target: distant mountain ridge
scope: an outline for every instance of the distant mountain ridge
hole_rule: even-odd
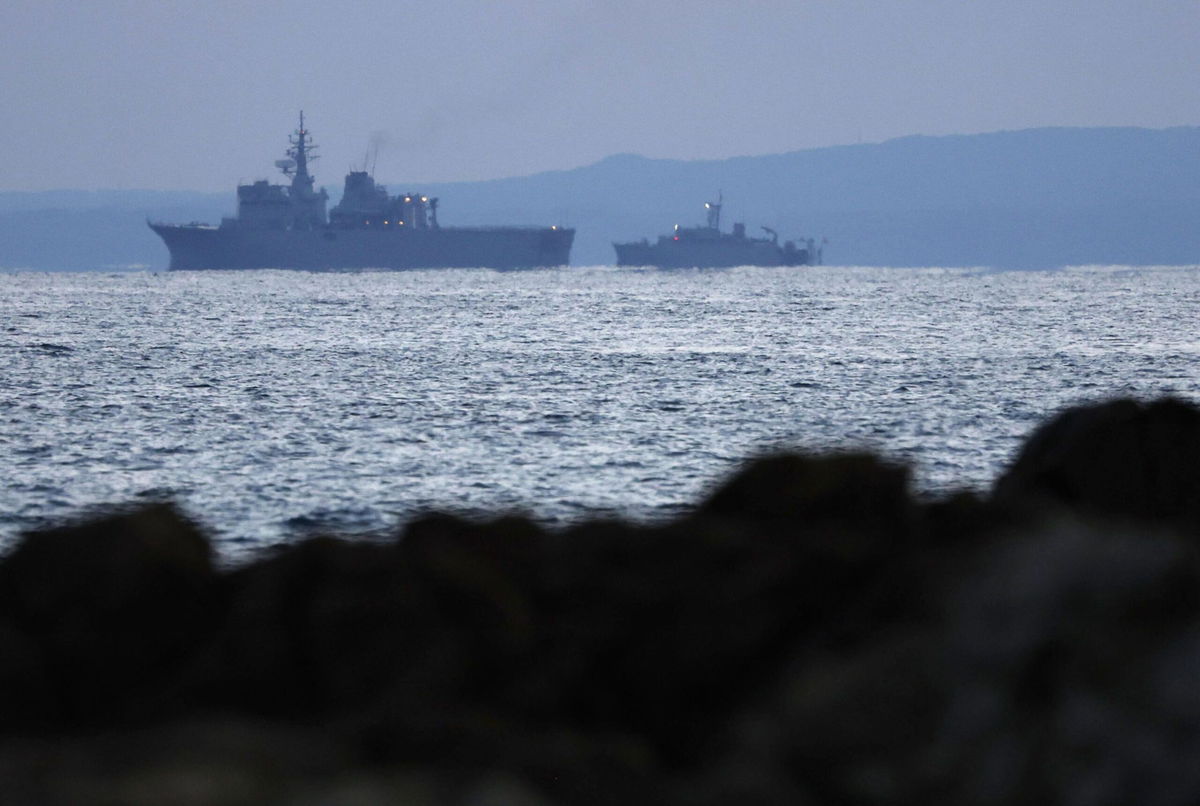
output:
[[[562,223],[577,227],[574,265],[611,264],[615,258],[610,242],[658,236],[676,223],[691,225],[703,220],[702,203],[724,192],[724,227],[743,220],[751,234],[768,225],[784,238],[828,237],[827,263],[901,266],[938,265],[1040,268],[1077,264],[1194,264],[1200,260],[1200,128],[1044,128],[970,135],[904,137],[875,144],[848,145],[761,156],[699,161],[654,159],[621,153],[576,169],[479,182],[433,183],[385,182],[393,192],[414,189],[442,198],[442,224]],[[145,219],[217,221],[235,208],[232,179],[229,192],[217,194],[164,191],[50,191],[42,193],[0,193],[0,268],[80,269],[139,264],[165,268],[168,253],[145,226]]]

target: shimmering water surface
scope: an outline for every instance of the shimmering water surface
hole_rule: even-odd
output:
[[[0,274],[0,449],[6,473],[0,498],[0,540],[104,502],[172,497],[214,531],[228,553],[315,531],[380,531],[430,508],[475,512],[518,509],[555,523],[602,511],[650,519],[677,512],[750,454],[782,445],[873,449],[912,465],[916,487],[927,493],[989,485],[1033,426],[1063,405],[1121,394],[1200,396],[1200,268],[1102,268],[1029,273],[831,268],[664,271],[599,268],[500,273],[485,270],[315,274],[290,272]]]

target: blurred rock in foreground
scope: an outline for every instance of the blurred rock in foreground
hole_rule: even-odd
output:
[[[868,455],[778,455],[755,459],[680,520],[655,528],[601,520],[554,532],[515,516],[479,523],[441,514],[416,521],[389,543],[320,538],[289,546],[238,569],[218,569],[204,533],[169,505],[131,509],[27,536],[0,563],[0,796],[14,804],[587,804],[1184,804],[1200,798],[1200,410],[1178,400],[1120,401],[1067,411],[1037,430],[987,500],[966,493],[929,503],[910,495],[905,470]]]

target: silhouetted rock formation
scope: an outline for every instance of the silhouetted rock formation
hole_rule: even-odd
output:
[[[176,685],[179,671],[209,638],[220,621],[220,603],[208,540],[172,507],[157,505],[29,535],[0,563],[0,620],[27,648],[18,654],[40,672],[27,678],[31,688],[24,693],[16,679],[0,689],[0,698],[13,699],[6,726],[75,726],[126,720],[145,707],[157,714],[155,701]]]
[[[1185,402],[1168,398],[1145,404],[1128,399],[1068,410],[1034,432],[1012,467],[996,484],[996,497],[1001,500],[1038,498],[1071,508],[1103,516],[1170,523],[1200,535],[1200,421],[1196,408]]]
[[[26,537],[0,563],[0,788],[13,803],[158,803],[669,804],[1184,803],[1200,801],[1200,687],[1200,564],[1196,552],[1200,505],[1200,410],[1178,400],[1144,405],[1125,400],[1067,411],[1037,431],[987,500],[966,493],[930,503],[910,495],[905,470],[868,455],[776,455],[753,460],[686,516],[659,527],[598,520],[554,532],[517,516],[477,522],[440,514],[413,522],[391,543],[318,538],[275,550],[243,568],[217,569],[204,534],[169,505],[123,511]]]

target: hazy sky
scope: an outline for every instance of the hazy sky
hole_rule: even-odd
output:
[[[965,133],[1053,125],[1194,125],[1200,122],[1200,0],[840,0],[649,2],[630,0],[424,0],[287,0],[5,0],[0,7],[0,191],[63,188],[142,188],[231,190],[236,181],[268,177],[302,108],[324,156],[315,168],[319,183],[338,184],[349,166],[362,163],[373,137],[380,143],[376,173],[382,181],[481,179],[576,167],[617,152],[689,159],[761,154],[919,134]]]

